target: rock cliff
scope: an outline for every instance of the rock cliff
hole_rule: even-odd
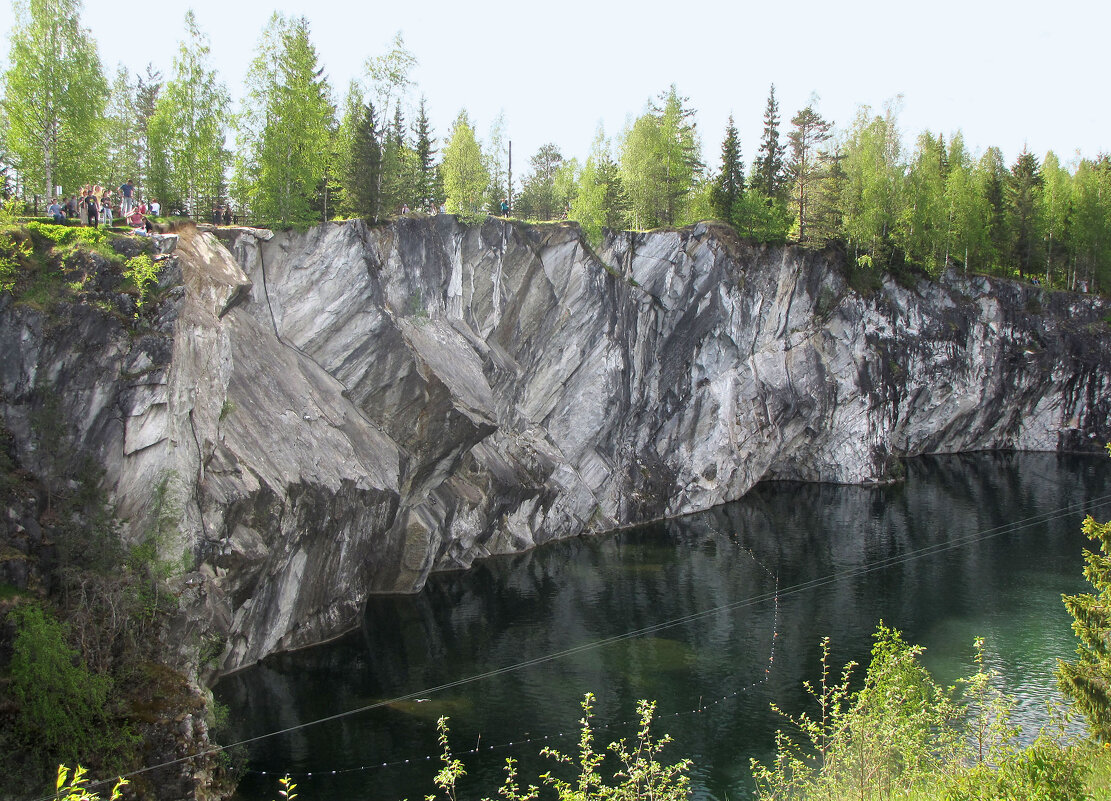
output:
[[[445,215],[373,227],[354,220],[292,234],[240,229],[182,231],[151,330],[140,337],[105,322],[95,308],[74,308],[63,332],[32,309],[0,298],[0,406],[23,463],[38,464],[30,415],[48,394],[60,399],[73,451],[95,455],[133,537],[148,522],[157,488],[167,486],[181,517],[175,543],[194,569],[176,580],[188,624],[227,638],[219,669],[232,670],[272,652],[318,642],[351,627],[368,593],[417,591],[432,570],[467,567],[477,558],[525,549],[546,541],[703,509],[735,499],[764,478],[869,483],[891,479],[902,456],[983,449],[1092,450],[1111,438],[1111,353],[1106,300],[952,272],[908,286],[889,279],[867,296],[850,289],[836,254],[742,242],[729,230],[703,224],[678,231],[608,234],[596,252],[571,225],[527,226],[492,220],[470,228]]]

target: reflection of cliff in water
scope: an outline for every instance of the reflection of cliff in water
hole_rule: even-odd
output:
[[[1111,494],[1111,462],[1103,458],[1026,454],[985,454],[912,459],[905,484],[873,487],[781,483],[761,484],[740,502],[679,520],[599,538],[564,541],[516,556],[488,560],[467,573],[436,574],[419,596],[371,597],[361,630],[326,646],[272,658],[219,684],[219,696],[232,708],[238,739],[352,709],[727,605],[734,607],[674,626],[402,702],[261,743],[252,754],[256,768],[314,772],[434,753],[435,719],[450,715],[455,743],[509,743],[539,733],[574,730],[583,692],[597,693],[599,721],[627,721],[637,698],[658,699],[663,729],[676,737],[675,756],[692,755],[699,764],[698,791],[735,797],[747,786],[748,758],[768,753],[778,721],[768,710],[769,699],[802,708],[801,682],[815,676],[818,640],[831,635],[836,663],[867,660],[871,632],[881,618],[928,646],[927,660],[950,681],[966,669],[973,635],[987,636],[989,654],[1011,688],[1028,694],[1031,708],[1050,690],[1053,659],[1072,652],[1071,634],[1058,594],[1081,589],[1081,505]],[[302,799],[375,788],[375,797],[416,797],[429,791],[433,768],[419,767],[348,775],[349,784],[302,783]],[[551,766],[533,759],[540,746],[468,758],[469,783],[490,795],[507,754],[541,770]],[[771,681],[698,715],[668,717],[742,689],[763,677],[772,636],[773,602],[745,603],[774,589],[776,574],[782,590]],[[960,547],[915,559],[916,552],[966,540]],[[1108,505],[1084,510],[1111,518]],[[259,783],[257,798],[273,792]],[[1068,514],[1046,514],[1074,504]]]

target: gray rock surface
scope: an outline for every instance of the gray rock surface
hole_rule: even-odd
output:
[[[671,232],[609,233],[596,253],[572,225],[526,226],[491,220],[472,228],[444,214],[371,228],[361,221],[323,225],[301,234],[237,229],[181,232],[174,259],[184,289],[163,302],[155,332],[137,341],[86,312],[73,312],[82,338],[51,339],[40,315],[0,300],[3,414],[21,449],[33,457],[28,419],[43,387],[60,389],[76,449],[96,454],[135,537],[146,523],[156,486],[166,485],[182,514],[176,548],[188,554],[196,569],[177,580],[187,626],[227,637],[219,668],[229,671],[275,651],[317,643],[352,626],[367,593],[418,591],[431,570],[468,567],[477,558],[529,548],[543,542],[703,509],[738,498],[760,480],[784,478],[853,483],[891,480],[902,456],[984,449],[1093,450],[1111,438],[1111,353],[1105,300],[955,273],[907,287],[890,280],[867,298],[849,289],[833,254],[744,243],[730,231],[703,225]]]

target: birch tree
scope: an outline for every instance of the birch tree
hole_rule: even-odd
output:
[[[209,65],[209,41],[199,28],[192,10],[186,13],[184,22],[185,36],[173,61],[173,75],[158,98],[150,126],[152,158],[151,186],[166,208],[181,207],[196,216],[221,197],[229,155],[225,147],[229,98],[226,88]]]
[[[50,197],[56,184],[68,192],[91,180],[97,180],[95,173],[102,150],[101,139],[108,88],[94,40],[80,24],[81,0],[29,0],[14,4],[16,22],[11,35],[10,65],[3,78],[4,87],[3,106],[8,125],[7,140],[10,155],[23,186],[41,188],[45,197]]]

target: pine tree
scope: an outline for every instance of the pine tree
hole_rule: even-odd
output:
[[[629,223],[630,203],[622,181],[619,165],[614,161],[607,150],[600,158],[597,164],[598,180],[604,189],[602,202],[603,214],[603,224],[608,227],[616,229],[628,227]]]
[[[1083,531],[1092,541],[1099,543],[1100,554],[1085,549],[1084,577],[1091,583],[1097,594],[1062,595],[1063,601],[1073,620],[1072,628],[1079,640],[1076,662],[1059,661],[1057,672],[1058,686],[1064,695],[1072,699],[1087,719],[1091,733],[1100,743],[1111,743],[1111,522],[1098,523],[1089,515],[1083,523]]]
[[[729,115],[725,136],[722,143],[722,163],[720,171],[714,179],[711,190],[711,206],[716,217],[732,225],[737,225],[740,210],[739,206],[744,194],[744,164],[742,159],[739,137],[732,115]]]
[[[815,185],[820,182],[826,163],[819,148],[829,139],[832,125],[817,113],[810,104],[795,115],[791,121],[794,128],[788,133],[791,155],[789,173],[795,183],[794,198],[798,220],[798,238],[801,243],[807,240],[807,225],[809,221],[810,201]]]
[[[760,146],[755,164],[751,185],[754,190],[770,199],[781,201],[786,179],[784,163],[785,147],[779,140],[779,130],[780,120],[777,101],[775,97],[774,82],[771,86],[764,114],[764,127]]]

